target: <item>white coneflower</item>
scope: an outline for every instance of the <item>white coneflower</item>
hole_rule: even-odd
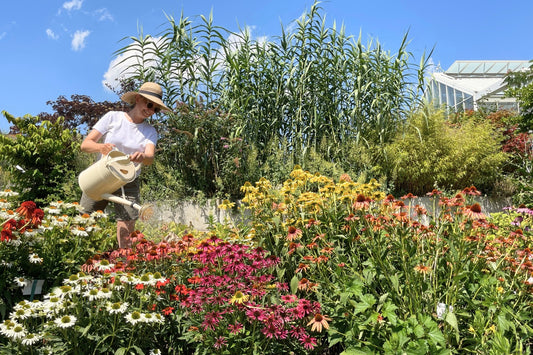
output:
[[[51,215],[58,215],[62,213],[61,209],[55,206],[49,206],[51,207],[46,207],[44,208],[44,212]]]
[[[100,260],[94,264],[95,268],[99,271],[106,271],[111,270],[116,266],[113,264],[108,262],[110,261],[104,259],[102,260]]]
[[[27,332],[23,325],[20,324],[16,322],[12,322],[11,325],[9,325],[4,328],[0,328],[0,333],[14,340],[20,339],[24,337],[27,333]]]
[[[62,201],[61,200],[57,201],[52,201],[50,204],[50,206],[57,208],[61,208],[61,207],[66,204]]]
[[[106,288],[103,288],[99,290],[98,294],[98,298],[101,299],[107,299],[111,298],[113,294],[112,293],[110,289]]]
[[[7,209],[11,208],[11,203],[4,199],[0,199],[0,209]]]
[[[33,333],[27,333],[22,339],[22,344],[27,346],[31,346],[34,345],[40,341],[41,341],[42,337],[41,335]]]
[[[106,310],[111,314],[121,314],[126,312],[129,306],[130,305],[126,302],[117,302],[113,303],[109,302],[106,305]]]
[[[137,311],[135,311],[126,315],[125,318],[127,322],[133,325],[137,324],[139,322],[143,321],[143,317],[141,313]]]
[[[63,284],[72,285],[72,286],[78,284],[80,279],[79,280],[79,276],[76,274],[72,274],[68,279],[64,279],[63,282]]]
[[[5,189],[2,191],[0,191],[0,197],[12,197],[17,196],[20,194],[17,192],[13,191],[10,189]]]
[[[35,253],[33,253],[29,255],[29,259],[30,263],[39,264],[43,262],[43,259],[39,257],[40,256]]]
[[[79,236],[84,237],[88,236],[88,234],[85,229],[84,227],[78,225],[72,228],[71,231],[75,236]]]
[[[68,216],[64,215],[63,216],[57,217],[53,217],[51,221],[52,226],[62,228],[66,227],[69,223],[68,218]]]
[[[0,266],[3,266],[7,268],[10,268],[14,265],[10,262],[7,262],[3,260],[0,261]]]
[[[93,301],[99,299],[99,290],[95,288],[93,288],[83,293],[83,297],[87,298],[89,301]]]
[[[23,320],[28,318],[31,316],[32,312],[31,308],[20,308],[10,313],[10,318],[13,319],[18,319]]]
[[[152,349],[151,351],[150,349],[149,355],[161,355],[162,353],[160,349]]]
[[[120,277],[120,281],[123,283],[127,284],[131,284],[135,285],[139,283],[141,283],[140,282],[139,278],[135,275],[131,274],[127,274]]]
[[[146,285],[155,286],[157,283],[157,281],[152,273],[144,273],[139,279],[139,283]]]
[[[77,319],[75,316],[71,315],[64,315],[66,316],[59,317],[54,320],[54,322],[58,327],[63,328],[67,328],[72,327],[75,323]]]
[[[12,247],[17,247],[21,245],[22,243],[23,242],[19,239],[10,239],[9,242]],[[15,232],[12,233],[15,235]]]
[[[93,224],[94,223],[94,219],[88,214],[85,213],[74,217],[73,218],[73,222],[74,224],[83,225]]]
[[[100,210],[98,210],[91,213],[91,217],[96,218],[106,218],[109,216],[106,213]]]
[[[60,297],[54,296],[55,297],[51,297],[43,302],[42,307],[43,312],[45,312],[48,318],[60,311],[66,308],[63,301]]]
[[[28,228],[24,230],[23,235],[27,237],[33,237],[39,234],[39,231],[35,229]]]
[[[24,277],[16,277],[14,280],[14,281],[17,285],[17,286],[21,287],[25,287],[25,286],[29,285],[30,281],[25,279]]]

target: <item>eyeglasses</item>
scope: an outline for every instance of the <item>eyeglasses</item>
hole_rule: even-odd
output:
[[[153,109],[154,113],[157,113],[161,111],[161,108],[159,107],[155,107],[154,108],[155,104],[149,101],[146,102],[146,107],[149,109]]]

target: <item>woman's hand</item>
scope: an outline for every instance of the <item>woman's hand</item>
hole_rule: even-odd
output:
[[[130,162],[131,161],[135,163],[142,163],[145,159],[145,154],[141,152],[134,152],[134,153],[129,155]]]

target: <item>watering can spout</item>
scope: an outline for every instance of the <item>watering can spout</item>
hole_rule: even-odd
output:
[[[113,202],[132,207],[139,211],[139,218],[143,221],[149,220],[153,217],[154,211],[153,206],[150,204],[140,205],[136,203],[115,195],[107,193],[102,195],[102,198]]]

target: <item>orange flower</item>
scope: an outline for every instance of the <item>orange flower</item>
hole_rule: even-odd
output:
[[[424,275],[429,273],[431,269],[429,266],[426,266],[422,264],[421,264],[414,267],[414,270]]]
[[[321,332],[323,328],[328,329],[329,329],[329,326],[328,321],[332,321],[331,320],[328,316],[317,313],[311,320],[307,325],[312,325],[311,331],[316,331]]]
[[[287,240],[292,241],[299,238],[302,234],[302,231],[293,226],[290,226],[288,230]]]
[[[469,206],[467,206],[464,210],[464,215],[472,219],[484,219],[485,215],[481,212],[481,207],[479,203],[474,203],[473,205]]]

